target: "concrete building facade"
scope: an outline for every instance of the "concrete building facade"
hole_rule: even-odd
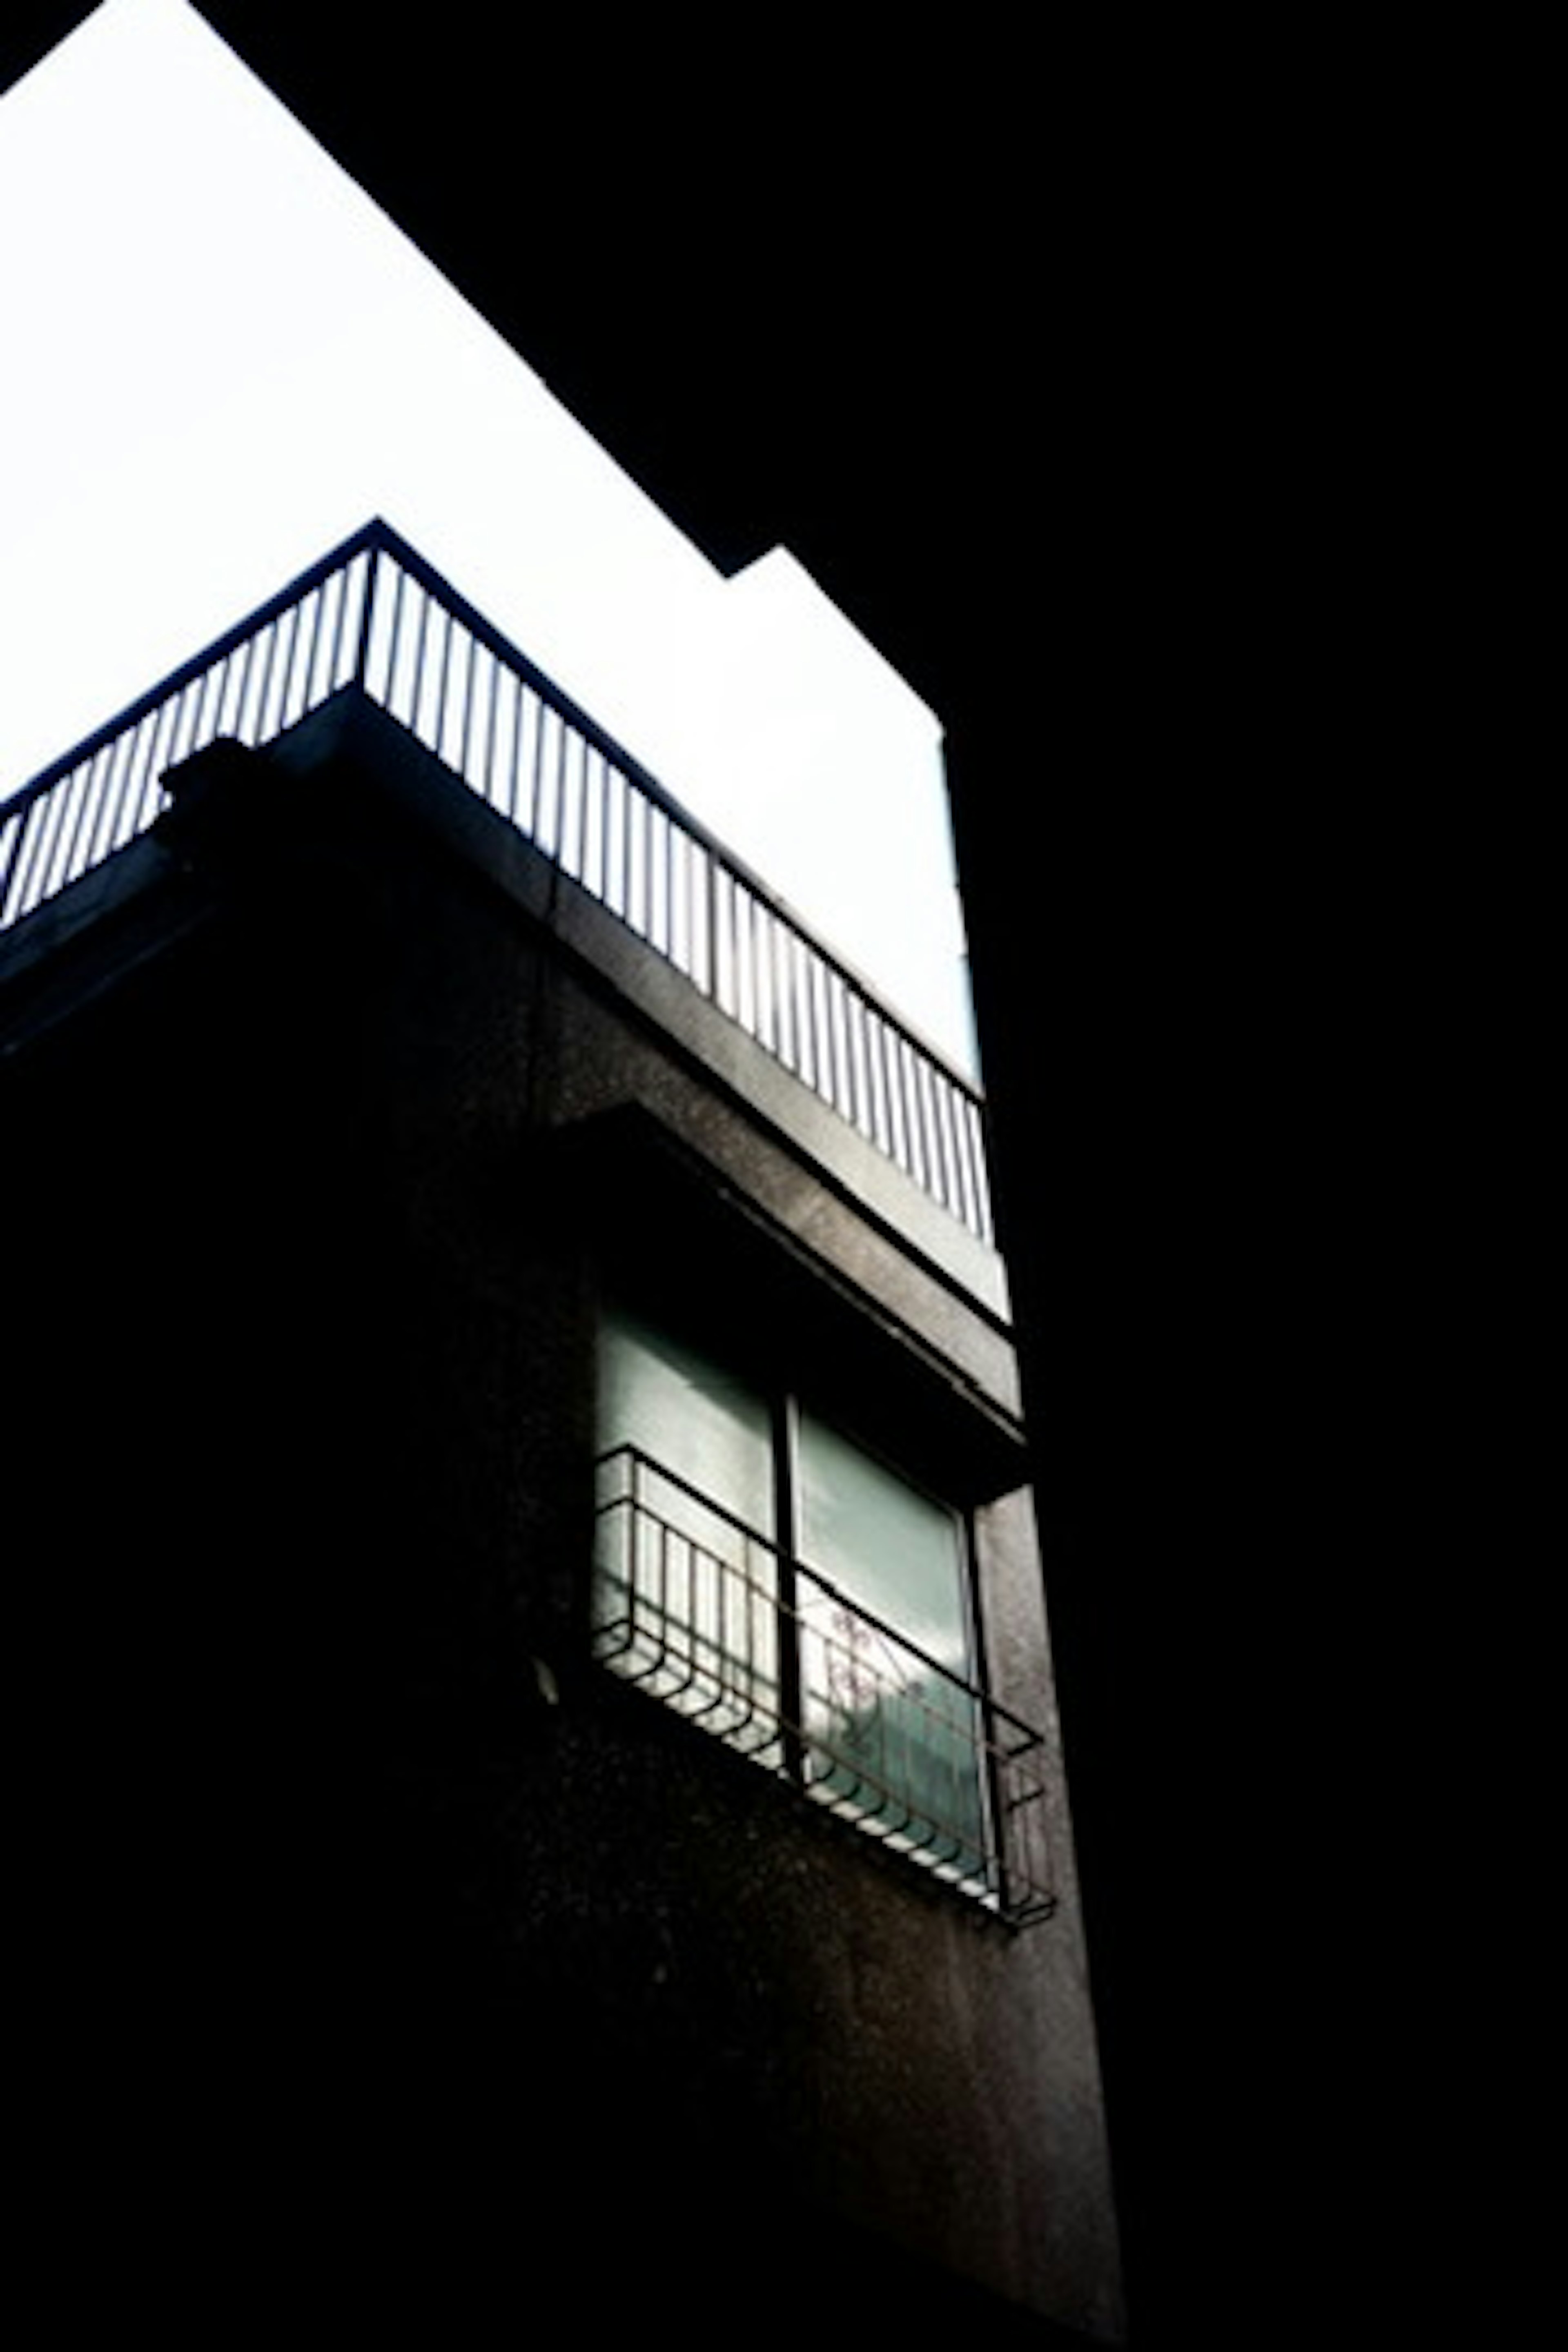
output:
[[[350,2315],[411,2311],[738,2328],[748,2340],[980,2326],[985,2341],[1118,2342],[1122,2332],[1112,2188],[1005,1273],[988,1237],[982,1140],[942,1073],[636,769],[385,532],[339,555],[0,816],[0,1080],[6,1104],[13,1430],[27,1515],[29,1701],[41,1770],[32,1958],[60,2063],[39,2116],[70,2192],[128,2265],[201,2308],[326,2297]],[[420,629],[408,677],[382,593],[393,576]]]

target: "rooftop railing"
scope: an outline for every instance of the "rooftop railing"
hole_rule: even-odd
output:
[[[984,1243],[994,1238],[979,1093],[652,776],[384,522],[374,520],[0,806],[0,932],[16,924],[148,830],[166,805],[163,774],[218,737],[268,744],[345,686],[357,686],[813,1091]]]
[[[804,1795],[1019,1927],[1048,1918],[1055,1909],[1042,1737],[1014,1713],[679,1475],[629,1444],[613,1449],[599,1461],[593,1650],[609,1670],[801,1790]]]

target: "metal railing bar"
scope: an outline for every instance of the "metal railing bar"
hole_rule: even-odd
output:
[[[825,1600],[864,1625],[940,1678],[985,1706],[1027,1738],[1028,1745],[1037,1744],[1043,1736],[1010,1709],[951,1668],[924,1647],[832,1580],[796,1551],[790,1561],[795,1577],[805,1579]],[[693,1502],[776,1561],[782,1549],[773,1538],[637,1445],[625,1442],[597,1457],[600,1471],[623,1459]],[[601,1510],[623,1507],[627,1502],[658,1522],[661,1515],[644,1499],[640,1479],[636,1476],[626,1496],[616,1496],[600,1506]],[[814,1627],[814,1637],[827,1642],[835,1637]]]
[[[747,960],[752,1012],[752,1032],[770,1053],[774,1053],[776,1044],[773,1026],[774,1005],[768,983],[768,940],[770,927],[768,912],[752,899],[747,907]]]
[[[128,810],[158,806],[153,777],[226,730],[258,745],[293,724],[337,686],[352,625],[356,681],[480,794],[529,831],[539,847],[681,970],[719,1007],[984,1240],[991,1232],[979,1091],[646,770],[383,520],[366,524],[0,806],[0,920],[12,921],[129,837]],[[504,795],[495,779],[503,668],[510,707]],[[519,809],[526,768],[532,772],[526,818]],[[707,925],[699,916],[705,859]]]
[[[293,723],[312,707],[311,687],[319,626],[321,589],[317,589],[297,609],[292,653],[289,701]]]
[[[644,1507],[639,1473],[651,1472],[659,1481],[697,1504],[770,1555],[777,1550],[772,1538],[681,1475],[629,1442],[609,1449],[598,1457],[597,1466],[601,1471],[622,1460],[632,1466],[634,1475],[628,1497],[614,1497],[612,1506],[628,1498]]]
[[[970,1198],[972,1204],[970,1222],[974,1229],[988,1231],[992,1226],[992,1213],[986,1180],[979,1121],[973,1105],[965,1103],[961,1106],[960,1122],[965,1150]]]
[[[190,683],[182,695],[182,727],[185,731],[181,757],[187,757],[199,748],[203,709],[211,677],[210,668]],[[291,620],[297,608],[286,619]]]
[[[352,680],[367,691],[368,685],[371,633],[379,604],[376,590],[382,551],[375,526],[373,522],[363,534],[365,558],[362,604],[355,636],[355,649]]]
[[[275,718],[268,731],[270,736],[281,732],[289,723],[289,714],[293,690],[301,606],[297,603],[275,624],[279,634],[279,659],[277,678],[277,698]],[[186,757],[197,747],[193,735],[186,746]]]
[[[438,697],[439,712],[435,747],[443,761],[458,776],[465,776],[462,745],[460,698],[454,681],[463,671],[468,640],[464,637],[454,616],[445,615],[446,625],[439,672]]]
[[[332,673],[334,692],[351,682],[361,682],[362,640],[365,627],[365,614],[370,603],[371,573],[375,559],[373,551],[350,562],[343,571],[343,593]]]
[[[598,1564],[600,1590],[611,1601],[594,1624],[594,1653],[604,1664],[691,1723],[796,1786],[822,1809],[984,1902],[1016,1927],[1047,1918],[1057,1907],[1044,1774],[1016,1780],[1020,1759],[1043,1750],[1043,1735],[794,1558],[792,1530],[786,1549],[628,1442],[605,1453],[598,1469],[616,1468],[625,1490],[602,1496],[597,1517],[622,1529]],[[649,1486],[691,1501],[740,1538],[739,1561],[672,1522],[649,1498]],[[833,1601],[831,1625],[796,1606],[796,1574]],[[883,1654],[867,1653],[868,1633]],[[758,1555],[773,1571],[753,1572]]]
[[[421,589],[418,594],[419,625],[413,658],[413,697],[409,727],[426,743],[438,732],[441,712],[438,686],[431,647],[433,629],[439,626],[439,620],[432,618],[440,613],[435,600]]]
[[[364,652],[356,683],[395,716],[397,712],[397,667],[402,636],[404,593],[404,576],[395,566],[391,567],[392,590],[390,595],[382,593],[380,584],[389,568],[382,562],[379,552],[374,557],[375,577],[367,581],[365,611],[362,618],[361,639]],[[377,671],[384,667],[384,677],[378,686]]]
[[[624,919],[626,822],[628,790],[619,771],[607,760],[600,758],[602,839],[605,879],[604,900]]]
[[[542,709],[542,729],[547,717],[554,719],[551,761],[552,777],[552,812],[548,844],[542,838],[541,846],[548,846],[549,854],[560,864],[563,862],[566,776],[568,730],[559,711],[546,706]]]
[[[270,710],[275,668],[278,656],[280,621],[280,615],[268,624],[259,635],[258,642],[263,647],[255,713],[256,742],[265,741],[273,730]],[[173,756],[178,738],[177,718],[166,750]]]
[[[156,726],[155,719],[144,719],[130,735],[131,747],[119,806],[108,846],[110,850],[116,850],[130,841],[142,827],[143,809],[159,788],[153,768],[153,752]]]
[[[251,696],[251,740],[254,744],[264,743],[270,730],[270,711],[279,639],[279,621],[275,619],[259,630],[253,643],[255,669],[254,687],[247,681],[247,696]],[[179,730],[177,706],[163,749],[165,759],[173,761]]]
[[[87,816],[82,870],[89,870],[101,859],[103,840],[112,838],[115,812],[123,792],[124,775],[129,761],[132,738],[124,735],[99,756],[104,760],[101,780],[96,792],[89,792],[90,814]]]
[[[446,754],[449,763],[473,790],[473,781],[469,770],[469,754],[474,664],[482,648],[464,632],[452,632],[447,651],[452,684],[443,683],[447,707],[447,731],[456,730],[456,755]]]
[[[639,791],[713,855],[740,882],[800,935],[850,985],[879,1004],[878,991],[847,959],[816,939],[810,927],[765,881],[702,823],[664,784],[458,591],[390,525],[379,520],[364,528],[425,589],[450,610],[475,636],[526,680],[568,726],[586,738],[625,772]],[[885,1017],[906,1036],[916,1051],[940,1066],[954,1084],[971,1095],[978,1091],[942,1048],[886,1007]]]
[[[142,803],[151,772],[153,741],[155,732],[155,720],[144,718],[130,733],[129,740],[132,747],[128,762],[121,807],[113,845],[118,846],[129,838],[134,827],[135,816]]]
[[[23,877],[22,899],[28,906],[37,903],[47,891],[47,878],[54,855],[55,845],[64,820],[75,771],[62,780],[60,792],[42,803],[34,825],[30,854]]]
[[[457,619],[449,609],[443,607],[442,617],[445,623],[437,698],[437,710],[435,730],[435,749],[447,764],[460,772],[460,762],[450,756],[447,740],[451,728],[450,675]]]
[[[73,796],[79,790],[82,770],[79,766],[66,780],[56,804],[52,802],[44,824],[40,829],[40,845],[36,869],[35,897],[41,900],[58,887],[60,841],[69,819]]]
[[[88,820],[100,766],[112,747],[102,746],[78,772],[67,792],[65,813],[58,844],[52,887],[56,889],[79,871],[77,852],[84,824]]]
[[[564,728],[563,731],[563,808],[562,839],[574,845],[569,854],[563,856],[563,864],[572,878],[588,887],[588,860],[587,810],[588,802],[587,766],[592,749],[585,739]]]
[[[311,600],[313,608],[309,651],[304,663],[302,687],[304,709],[314,709],[330,688],[330,680],[323,685],[321,674],[323,653],[331,646],[326,617],[332,590],[341,584],[341,579],[323,582],[313,593]]]
[[[745,1024],[750,1034],[766,1047],[771,1046],[766,1026],[768,1011],[762,986],[761,929],[765,918],[754,894],[743,888],[739,895],[743,943],[742,971],[747,1016]]]
[[[520,729],[526,719],[531,737],[531,754],[529,770],[529,812],[524,829],[536,842],[540,840],[544,774],[544,727],[545,705],[526,683],[519,681],[522,698],[520,706]]]
[[[0,924],[7,919],[11,887],[25,826],[25,818],[21,813],[12,815],[0,811]]]
[[[499,667],[493,655],[486,648],[484,675],[489,689],[483,696],[483,728],[484,748],[480,782],[478,787],[488,804],[494,805],[494,761]]]
[[[921,1076],[931,1102],[931,1118],[936,1165],[939,1172],[940,1198],[943,1205],[956,1213],[957,1197],[950,1125],[951,1089],[943,1085],[939,1076],[924,1066]]]
[[[26,911],[36,901],[33,892],[33,878],[38,870],[45,845],[59,820],[54,794],[41,801],[34,801],[18,817],[19,851],[16,862],[15,903],[18,910]]]
[[[897,1041],[879,1008],[876,1019],[879,1059],[887,1131],[885,1148],[898,1164],[907,1167],[906,1114],[899,1081]]]
[[[676,847],[677,829],[668,816],[661,814],[660,824],[663,848],[662,867],[665,935],[662,950],[669,961],[679,963],[677,912],[677,877],[678,864]]]
[[[498,755],[505,791],[504,813],[513,824],[519,824],[517,803],[519,758],[521,750],[522,684],[497,662],[495,666]],[[503,806],[498,796],[495,805]]]
[[[251,726],[250,698],[257,656],[257,641],[253,637],[236,655],[234,663],[235,685],[232,716],[232,731],[241,742],[253,740],[247,730]]]
[[[788,1068],[795,1072],[800,1009],[791,981],[788,951],[789,929],[777,917],[769,912],[765,921],[769,944],[768,983],[773,1003],[775,1033],[773,1049],[776,1057]]]
[[[974,1192],[969,1152],[969,1139],[966,1105],[961,1100],[951,1100],[948,1107],[952,1138],[953,1163],[957,1193],[956,1212],[973,1230],[977,1224],[979,1206]]]
[[[490,687],[488,722],[486,796],[489,803],[500,810],[499,778],[505,762],[502,746],[503,700],[503,666],[491,655],[489,658]],[[510,804],[506,814],[510,814]]]
[[[302,660],[299,662],[300,708],[305,711],[313,707],[315,671],[320,651],[325,583],[307,596],[300,607],[300,620],[299,636],[305,647]],[[307,628],[305,618],[307,613],[310,616]]]
[[[911,1075],[910,1051],[905,1039],[893,1033],[894,1065],[898,1079],[897,1088],[904,1132],[900,1163],[922,1188],[927,1182],[919,1118],[919,1104]]]
[[[967,1698],[984,1704],[1026,1737],[1031,1746],[1043,1737],[1008,1707],[994,1700],[922,1646],[855,1597],[850,1595],[797,1554],[795,1563],[796,1575],[814,1586],[821,1596],[884,1639],[891,1642],[902,1656],[911,1659],[935,1675],[942,1682],[964,1694]]]
[[[201,747],[203,715],[212,673],[210,669],[190,683],[183,698],[184,711],[182,722],[186,731],[183,756],[188,756]],[[279,626],[289,625],[297,628],[297,605]]]
[[[338,576],[339,585],[328,675],[328,692],[335,691],[342,681],[343,645],[351,595],[352,567],[345,566]]]
[[[148,775],[148,781],[155,795],[160,790],[159,779],[170,762],[169,757],[177,714],[174,698],[169,698],[157,711],[153,719]]]
[[[410,698],[406,724],[423,740],[427,731],[427,723],[424,712],[424,701],[430,684],[426,655],[430,614],[433,600],[416,583],[414,592],[414,607],[417,619],[411,656]]]
[[[122,803],[134,748],[134,734],[127,734],[117,740],[109,751],[91,823],[89,826],[85,848],[84,869],[95,866],[106,853],[106,845],[112,845],[119,810]]]
[[[234,702],[240,674],[241,657],[237,652],[218,666],[218,682],[215,712],[215,734],[234,733]]]
[[[553,708],[565,723],[588,739],[637,782],[638,788],[739,873],[766,900],[773,897],[760,877],[752,876],[653,776],[494,626],[388,524],[377,518],[354,532],[217,638],[37,774],[3,804],[7,814],[68,775],[78,763],[214,667],[363,554],[372,566],[380,552],[392,557],[395,573],[406,572],[422,590]],[[377,602],[368,580],[354,675],[363,682],[366,675],[369,619]]]
[[[267,625],[354,552],[373,541],[380,527],[374,522],[363,526],[329,552],[310,564],[285,587],[88,735],[71,750],[34,776],[4,803],[2,814],[45,793],[68,774],[82,759],[95,753],[100,745],[136,723]]]
[[[470,770],[476,680],[480,655],[488,651],[476,641],[469,640],[466,649],[466,657],[461,740],[461,772],[476,790],[480,789]]]
[[[216,669],[210,667],[189,689],[191,697],[190,712],[191,730],[187,747],[188,753],[203,747],[206,740],[206,711]],[[290,643],[298,636],[300,607],[296,606],[289,617],[292,625]]]
[[[602,856],[603,839],[599,821],[603,792],[595,786],[595,753],[584,744],[580,764],[579,809],[580,859],[578,879],[603,904],[605,898],[605,873]],[[602,778],[603,761],[599,761],[599,772]]]

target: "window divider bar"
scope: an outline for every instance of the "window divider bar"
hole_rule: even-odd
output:
[[[797,1547],[797,1502],[795,1482],[798,1435],[793,1399],[785,1392],[775,1392],[771,1402],[776,1574],[777,1648],[783,1769],[786,1778],[800,1788],[805,1785],[803,1680],[800,1651],[796,1567]]]

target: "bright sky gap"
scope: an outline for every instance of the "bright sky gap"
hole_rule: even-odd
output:
[[[973,1066],[963,945],[936,719],[782,548],[726,581],[557,403],[543,384],[182,0],[109,0],[0,102],[0,309],[7,345],[0,382],[0,796],[9,793],[364,520],[382,512],[963,1067]]]

